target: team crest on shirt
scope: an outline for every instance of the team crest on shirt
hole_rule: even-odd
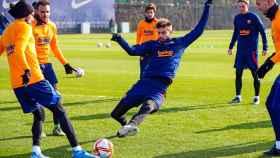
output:
[[[169,57],[174,55],[174,51],[158,51],[158,57]]]
[[[13,53],[15,49],[15,45],[9,45],[6,50],[8,56],[12,54]]]
[[[247,20],[247,24],[251,24],[252,22],[252,20]]]

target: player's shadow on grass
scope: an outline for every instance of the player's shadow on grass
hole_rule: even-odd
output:
[[[153,157],[156,158],[213,158],[230,156],[235,157],[233,156],[239,157],[236,155],[246,154],[265,151],[272,146],[273,142],[248,142],[250,143],[245,143],[227,146],[225,146],[214,148],[205,149],[189,151],[172,154],[161,155],[159,156]],[[261,153],[260,153],[259,157],[265,157],[261,155],[263,154]]]
[[[2,138],[0,138],[0,142],[5,141],[16,140],[21,139],[25,139],[29,138],[28,139],[33,137],[31,136],[16,136],[16,137]]]
[[[44,154],[53,158],[70,158],[71,156],[71,148],[69,144],[53,148],[47,149],[42,148],[42,151]],[[0,158],[27,158],[31,156],[31,152],[23,154],[17,154],[11,155],[13,154],[6,156],[0,156]],[[83,141],[79,143],[80,145],[91,144],[91,145],[98,139],[92,139],[94,140]],[[106,137],[103,137],[110,140],[111,139],[115,138],[117,136],[110,136]],[[89,152],[91,152],[88,148],[84,150],[87,150]],[[44,144],[43,142],[42,144]]]
[[[267,121],[251,122],[238,124],[234,125],[230,125],[223,128],[214,129],[206,130],[196,132],[194,132],[199,134],[203,133],[216,132],[230,130],[235,129],[239,130],[240,129],[247,129],[264,128],[271,128],[272,124],[271,126],[271,121],[269,120],[265,120]]]
[[[182,112],[196,110],[214,109],[220,108],[231,107],[226,103],[218,103],[214,104],[203,104],[190,106],[178,107],[163,108],[159,110],[160,111],[154,114],[155,115],[159,115],[167,113],[171,113]],[[110,115],[110,113],[100,113],[91,115],[86,115],[70,117],[71,120],[80,120],[84,121],[88,120],[103,119],[107,119],[111,118]],[[131,116],[135,113],[131,112],[129,112],[128,111],[127,116]]]
[[[102,99],[90,100],[84,101],[70,102],[62,104],[65,106],[76,106],[85,105],[92,104],[101,103],[112,102],[117,101],[120,99],[118,98],[104,98],[106,99]],[[3,111],[11,111],[20,110],[21,108],[19,104],[18,106],[8,107],[0,107],[0,112]],[[8,101],[6,102],[0,102],[0,106],[2,104],[14,104],[19,102],[15,101]]]

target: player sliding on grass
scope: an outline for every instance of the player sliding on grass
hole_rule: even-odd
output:
[[[152,40],[156,40],[158,39],[158,35],[156,27],[158,20],[155,16],[156,12],[156,5],[152,3],[151,3],[147,5],[145,9],[145,19],[142,20],[138,23],[137,30],[136,44],[142,44],[145,42]],[[140,78],[142,78],[144,69],[148,65],[149,59],[149,57],[143,56],[141,56],[140,59]]]
[[[57,82],[58,84],[57,78],[52,65],[49,61],[49,56],[51,50],[53,52],[55,56],[65,68],[66,74],[70,74],[73,73],[74,69],[64,57],[61,51],[58,47],[57,36],[57,29],[55,24],[49,19],[50,17],[50,2],[46,0],[40,0],[37,2],[33,3],[33,4],[35,11],[35,21],[33,24],[33,33],[35,40],[36,50],[41,70],[46,80],[48,80],[51,85],[57,90]],[[54,127],[53,131],[53,135],[61,136],[65,135],[62,130],[58,121],[58,119],[53,116]]]
[[[273,68],[274,64],[279,63],[280,61],[280,11],[279,6],[276,1],[277,0],[256,0],[256,5],[257,9],[263,13],[265,15],[272,21],[271,28],[273,41],[275,48],[276,53],[275,53],[267,59],[263,65],[259,68],[257,73],[259,78],[264,78],[265,74]],[[280,156],[280,74],[275,81],[270,93],[267,99],[266,104],[272,123],[274,130],[276,138],[276,141],[273,147],[269,150],[264,152],[265,155],[274,156]]]
[[[202,16],[198,24],[191,32],[180,38],[171,38],[172,29],[172,25],[168,19],[160,19],[156,25],[159,37],[157,41],[151,41],[141,44],[142,45],[129,46],[127,42],[118,34],[113,34],[112,40],[117,42],[130,56],[142,56],[149,55],[150,61],[146,68],[144,69],[143,76],[127,93],[121,100],[110,115],[123,126],[118,130],[117,135],[121,137],[129,135],[135,135],[138,131],[137,126],[141,123],[148,114],[158,111],[164,99],[163,95],[175,77],[178,66],[185,49],[201,35],[207,23],[209,14],[209,10],[212,0],[207,0],[204,9]],[[141,103],[142,105],[138,113],[135,114],[129,122],[127,122],[125,114],[132,108],[140,105]]]
[[[31,158],[48,158],[42,154],[40,147],[40,137],[42,129],[42,106],[44,106],[54,113],[55,117],[59,120],[62,129],[66,134],[72,149],[72,158],[98,158],[98,157],[90,154],[83,150],[79,145],[73,127],[64,110],[60,102],[61,98],[59,94],[54,89],[47,80],[45,80],[41,71],[39,65],[35,50],[35,44],[32,32],[32,28],[30,24],[33,18],[32,14],[33,10],[31,6],[23,0],[20,0],[14,7],[9,10],[9,12],[16,20],[7,27],[0,39],[0,55],[6,52],[10,69],[11,82],[15,94],[22,108],[24,113],[32,113],[34,118],[32,128],[32,133],[33,145]]]
[[[236,41],[238,41],[236,57],[234,66],[236,70],[236,81],[235,79],[236,96],[229,102],[232,104],[241,103],[241,98],[242,80],[243,70],[249,68],[254,80],[255,96],[252,103],[256,105],[260,103],[259,92],[260,94],[260,81],[259,81],[256,73],[258,66],[258,39],[259,33],[261,34],[263,43],[263,56],[267,55],[267,40],[264,27],[262,22],[259,17],[255,14],[249,11],[249,0],[238,0],[240,14],[236,15],[234,19],[234,32],[229,46],[228,55],[232,55],[232,50]]]

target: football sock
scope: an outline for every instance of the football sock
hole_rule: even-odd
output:
[[[35,145],[33,146],[32,147],[32,152],[34,152],[38,154],[41,154],[41,150],[40,146]]]
[[[35,146],[39,146],[40,144],[40,139],[42,131],[43,117],[44,117],[42,108],[38,108],[38,109],[32,112],[33,116],[32,134],[33,145]]]
[[[75,146],[77,147],[73,147],[72,150],[73,151],[81,151],[82,149],[82,147],[80,146]]]
[[[121,100],[118,105],[114,108],[111,114],[112,118],[113,118],[117,121],[123,126],[127,124],[127,119],[126,121],[125,115],[132,107],[133,109],[133,106],[129,106],[123,103],[123,100]]]
[[[61,105],[60,104],[54,107],[48,107],[55,115],[55,117],[59,120],[60,124],[61,127],[63,131],[66,135],[70,144],[71,144],[71,147],[75,147],[78,146],[78,143],[75,132],[71,123],[71,122],[67,116],[65,111]]]
[[[280,149],[280,141],[276,141],[276,143],[275,144],[277,149]]]
[[[236,80],[235,80],[236,94],[237,96],[241,94],[242,84],[242,78],[243,70],[240,70],[236,69]]]

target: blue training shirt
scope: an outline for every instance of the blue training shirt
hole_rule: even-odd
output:
[[[267,41],[265,30],[264,26],[260,18],[255,14],[251,12],[249,12],[245,14],[239,14],[235,16],[234,21],[234,30],[232,38],[230,44],[229,49],[231,49],[234,47],[236,40],[238,43],[237,48],[237,52],[244,51],[244,53],[249,52],[257,51],[258,47],[258,41],[259,33],[261,34],[262,38],[263,46],[263,50],[266,51],[268,46]]]
[[[129,55],[134,56],[144,56],[148,55],[150,59],[149,64],[145,68],[143,72],[143,78],[157,77],[161,77],[168,78],[172,80],[174,79],[177,70],[182,56],[186,48],[199,37],[203,32],[208,20],[210,4],[206,4],[201,18],[199,22],[193,30],[189,33],[182,37],[169,39],[163,42],[157,41],[149,41],[144,43],[140,45],[135,45],[131,47],[122,37],[117,38],[117,41],[120,45]]]

